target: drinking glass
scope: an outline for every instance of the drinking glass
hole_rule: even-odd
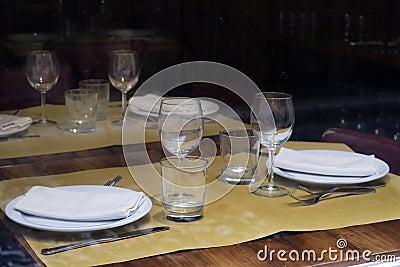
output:
[[[252,129],[259,140],[261,145],[268,149],[267,172],[267,184],[259,186],[255,192],[255,194],[267,197],[280,197],[288,194],[288,190],[286,188],[279,186],[274,183],[274,173],[273,169],[274,163],[274,156],[276,148],[280,147],[288,140],[292,133],[295,119],[293,103],[292,102],[292,96],[286,93],[278,92],[263,92],[255,95],[250,119]],[[271,122],[266,117],[265,111],[271,109],[275,126],[271,128]]]
[[[97,120],[106,120],[108,115],[109,97],[109,91],[110,83],[108,80],[102,79],[87,79],[79,81],[79,88],[82,89],[93,89],[97,91],[97,109],[96,114]]]
[[[59,128],[72,133],[90,133],[96,131],[96,110],[98,98],[97,90],[93,89],[72,89],[65,91],[65,104],[67,108],[68,114],[68,118],[67,123],[59,125]]]
[[[192,156],[188,156],[182,159],[175,156],[163,158],[161,161],[162,183],[162,199],[165,217],[169,220],[181,222],[191,222],[202,218],[204,213],[208,160],[200,157]]]
[[[223,166],[220,178],[224,183],[244,185],[256,182],[255,181],[254,174],[258,163],[259,147],[258,137],[253,133],[251,129],[230,128],[219,131],[220,153],[224,163]]]
[[[140,69],[139,67],[138,56],[136,52],[132,50],[115,50],[110,53],[110,58],[108,70],[108,76],[110,81],[112,85],[122,93],[122,119],[113,121],[113,124],[121,125],[123,120],[127,105],[126,104],[126,96],[127,92],[133,88],[137,84],[139,77]]]
[[[199,144],[201,140],[203,131],[203,122],[202,117],[203,115],[200,100],[195,98],[167,98],[162,100],[161,103],[159,112],[158,125],[162,145],[165,150],[179,158],[183,158],[194,150]]]
[[[35,50],[30,52],[27,56],[26,63],[26,76],[29,83],[34,89],[38,90],[41,94],[41,104],[42,110],[41,119],[32,125],[43,127],[52,126],[56,124],[56,123],[47,119],[46,107],[46,92],[53,88],[57,82],[59,77],[59,63],[56,55],[54,51],[40,50]]]

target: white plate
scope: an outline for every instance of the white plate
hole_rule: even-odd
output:
[[[215,113],[219,110],[219,106],[218,104],[211,101],[205,100],[200,100],[201,102],[203,114],[204,116],[208,116]],[[132,104],[131,103],[128,107],[129,111],[142,116],[146,116],[148,115],[148,111],[141,109],[140,109],[136,107]],[[149,116],[156,117],[158,117],[158,109],[157,111],[155,107],[150,113]],[[154,106],[157,107],[157,106],[158,105]]]
[[[23,197],[21,196],[14,199],[8,203],[5,209],[5,213],[9,219],[19,224],[32,228],[42,230],[62,232],[76,232],[102,230],[117,227],[131,223],[141,218],[147,214],[152,207],[152,201],[146,196],[144,196],[144,201],[137,211],[125,218],[117,220],[101,221],[95,221],[89,222],[58,220],[33,216],[22,213],[14,209],[15,204]],[[104,186],[90,185],[72,186],[59,187],[67,190],[76,191],[84,191],[101,192],[104,190]],[[130,189],[116,187],[111,187],[116,191],[125,191]],[[107,188],[109,193],[110,188]]]
[[[7,137],[23,131],[24,131],[29,128],[31,124],[28,124],[23,127],[19,128],[18,127],[14,128],[4,131],[0,131],[0,138]],[[1,116],[5,118],[9,118],[16,117],[18,116],[10,115],[0,115]]]
[[[277,175],[293,180],[301,182],[320,184],[353,184],[369,182],[375,180],[379,179],[385,176],[389,171],[389,166],[383,161],[375,157],[375,164],[378,171],[374,174],[369,176],[363,177],[336,176],[322,175],[312,174],[280,169],[280,168],[274,166],[274,171]],[[320,155],[322,156],[327,155],[334,155],[336,156],[341,155],[345,156],[354,155],[359,157],[361,154],[350,152],[330,150],[304,150],[303,152]]]

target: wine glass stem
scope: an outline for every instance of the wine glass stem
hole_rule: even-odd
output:
[[[178,160],[178,169],[179,167],[178,174],[178,184],[181,185],[183,184],[183,180],[182,171],[180,168],[181,168],[181,164],[183,157],[182,153],[178,152],[178,156],[177,154]]]
[[[267,182],[269,186],[273,186],[274,184],[274,173],[273,169],[274,163],[274,159],[275,149],[273,148],[269,148],[268,150],[267,173]]]
[[[123,119],[126,109],[126,93],[124,92],[122,92],[122,104],[121,102],[122,108],[122,117]]]
[[[41,108],[42,110],[41,119],[44,123],[45,122],[47,121],[46,104],[46,92],[41,92]]]

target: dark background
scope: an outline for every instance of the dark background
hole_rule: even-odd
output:
[[[233,0],[36,0],[0,0],[0,109],[11,109],[38,105],[40,100],[38,92],[28,86],[24,74],[25,56],[28,50],[43,48],[56,50],[61,62],[60,82],[48,93],[48,103],[63,103],[63,91],[77,86],[78,81],[84,78],[107,78],[107,58],[109,51],[119,48],[134,48],[140,52],[142,70],[140,83],[164,68],[182,62],[201,60],[214,61],[229,65],[248,75],[263,91],[284,91],[293,94],[296,111],[296,123],[292,140],[319,140],[324,130],[329,127],[340,127],[360,130],[398,140],[400,136],[400,92],[400,1],[392,0]],[[221,99],[236,107],[246,121],[248,108],[241,106],[241,102],[222,88],[213,88],[207,85],[193,86],[189,85],[178,89],[174,93],[190,95],[207,95]],[[120,95],[117,90],[111,89],[111,98],[118,101]]]

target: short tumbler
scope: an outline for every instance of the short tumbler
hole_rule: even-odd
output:
[[[169,220],[181,222],[189,222],[197,220],[203,217],[205,199],[206,187],[207,169],[208,161],[204,158],[192,156],[188,156],[184,158],[172,157],[163,158],[161,161],[162,175],[162,201],[163,203],[165,216]]]
[[[254,174],[257,165],[259,153],[259,143],[257,138],[250,129],[226,129],[219,132],[221,156],[224,164],[220,180],[230,184],[248,184],[255,181]]]
[[[79,88],[82,89],[93,89],[97,91],[97,112],[96,116],[97,120],[106,120],[108,116],[109,97],[110,93],[110,84],[108,80],[102,79],[85,79],[87,80],[83,80],[79,81]]]
[[[63,128],[67,131],[74,133],[88,133],[96,131],[96,116],[97,94],[96,90],[90,89],[72,89],[65,92],[65,104],[67,108],[68,114],[68,119],[66,124]]]

